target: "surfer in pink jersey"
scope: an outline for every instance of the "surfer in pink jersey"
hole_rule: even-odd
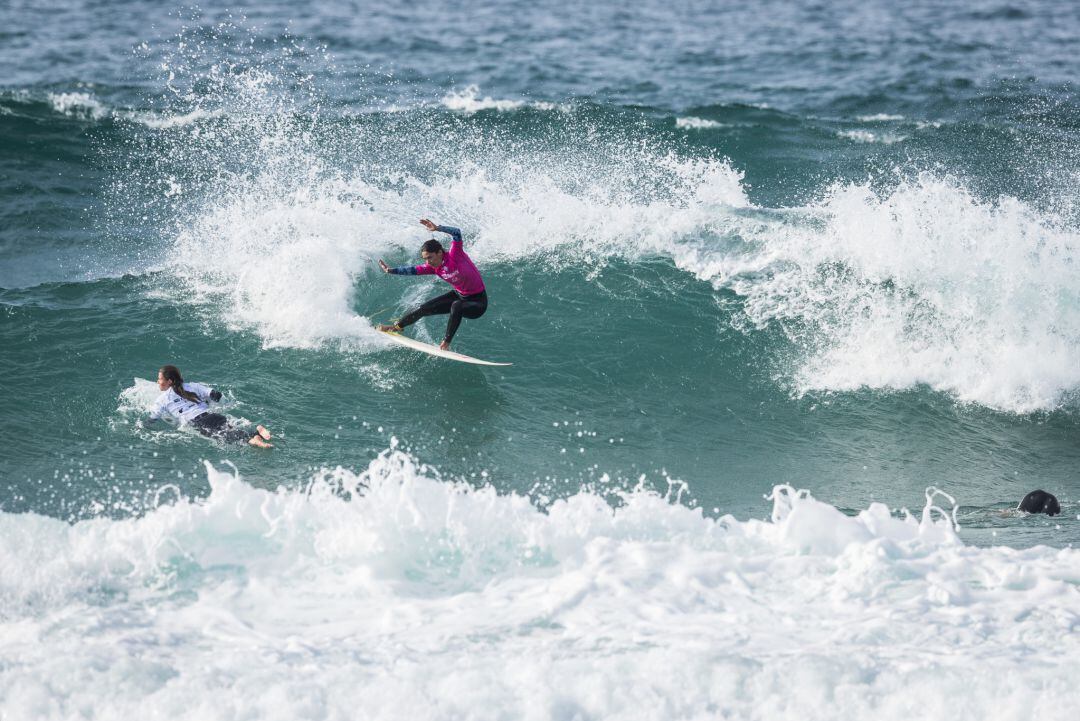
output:
[[[422,219],[420,223],[430,230],[446,233],[452,237],[449,252],[437,239],[426,240],[421,249],[421,256],[425,262],[421,265],[411,266],[389,267],[382,259],[378,262],[385,273],[404,275],[436,275],[451,284],[453,291],[431,299],[408,313],[392,325],[380,325],[378,330],[398,332],[425,316],[444,314],[449,314],[446,333],[439,347],[447,351],[463,317],[473,319],[481,317],[487,309],[487,298],[484,284],[478,271],[464,250],[461,232],[458,228],[438,225],[427,219]]]

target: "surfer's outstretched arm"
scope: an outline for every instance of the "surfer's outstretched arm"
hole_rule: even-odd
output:
[[[438,225],[427,219],[422,219],[420,223],[433,232],[442,232],[450,235],[452,239],[450,243],[464,243],[460,229],[452,226]]]
[[[381,258],[379,261],[380,266],[384,273],[403,275],[416,275],[420,274],[416,266],[407,266],[389,267]]]

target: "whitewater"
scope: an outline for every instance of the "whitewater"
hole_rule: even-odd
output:
[[[361,472],[321,470],[302,489],[255,488],[226,466],[207,465],[209,497],[191,500],[166,484],[154,494],[160,505],[138,518],[85,520],[73,524],[32,514],[0,516],[4,655],[0,692],[8,718],[115,718],[143,712],[174,719],[546,718],[908,718],[914,715],[978,719],[1071,718],[1079,695],[1070,672],[1079,660],[1080,552],[1073,549],[972,548],[961,543],[950,498],[930,488],[922,511],[896,514],[877,503],[851,517],[788,486],[777,486],[761,506],[772,515],[761,520],[711,514],[677,503],[677,483],[666,496],[641,489],[623,494],[615,505],[586,490],[539,508],[531,498],[446,481],[405,453],[391,447]]]

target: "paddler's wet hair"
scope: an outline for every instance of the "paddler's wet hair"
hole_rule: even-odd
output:
[[[446,252],[440,241],[433,239],[429,239],[421,246],[421,253],[426,252],[430,253],[441,252]]]
[[[199,402],[198,396],[191,392],[184,389],[182,377],[178,368],[172,365],[166,365],[161,367],[159,371],[164,378],[171,382],[172,389],[180,396],[192,402]]]

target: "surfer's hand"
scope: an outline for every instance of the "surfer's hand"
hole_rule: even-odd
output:
[[[438,226],[434,223],[428,219],[425,218],[420,220],[420,223],[430,231],[436,231]]]
[[[379,264],[381,268],[384,273],[389,273],[390,269],[388,265],[383,261],[385,260],[380,259]]]
[[[444,351],[449,350],[450,346],[450,342],[446,340],[443,340],[440,344],[439,348]]]

